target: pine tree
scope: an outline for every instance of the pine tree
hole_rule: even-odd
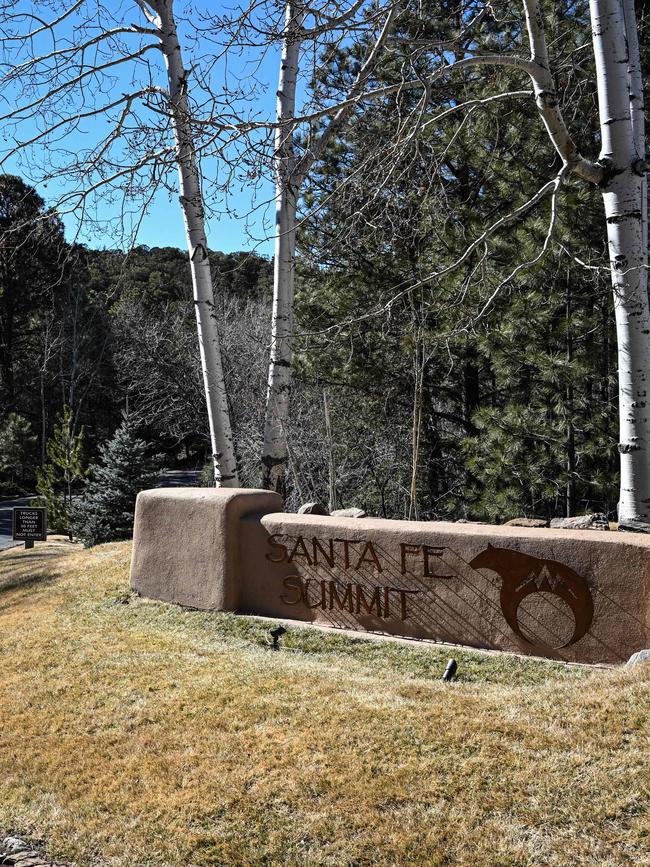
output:
[[[70,522],[74,486],[85,477],[86,473],[83,467],[83,449],[84,431],[83,426],[78,433],[74,432],[71,408],[65,405],[47,445],[48,464],[36,472],[37,483],[36,485],[39,496],[38,505],[43,506],[47,509],[48,527],[54,532],[67,534],[72,538]]]
[[[22,487],[28,474],[32,476],[28,468],[31,460],[34,455],[37,439],[33,432],[29,423],[23,416],[10,412],[0,427],[0,487],[6,486],[9,494],[15,494],[18,486]]]
[[[137,437],[134,423],[130,417],[125,415],[122,423],[110,441],[100,447],[100,461],[90,467],[88,480],[82,497],[75,507],[73,513],[74,534],[79,537],[86,547],[131,537],[133,528],[136,496],[142,490],[153,486],[160,471],[163,455],[148,455],[148,447],[145,441]]]
[[[301,271],[297,289],[297,319],[306,337],[298,345],[297,382],[325,380],[333,395],[334,421],[346,456],[365,447],[366,508],[391,516],[452,517],[503,520],[522,514],[552,516],[591,510],[613,512],[617,489],[615,346],[599,193],[576,179],[565,180],[552,240],[540,258],[549,225],[549,201],[494,235],[462,266],[436,279],[429,278],[454,262],[487,227],[522,204],[561,168],[549,144],[541,143],[534,101],[505,99],[437,121],[452,106],[519,88],[509,71],[495,70],[488,75],[455,77],[434,84],[419,132],[393,148],[408,112],[417,107],[415,91],[402,91],[364,107],[330,149],[305,193],[308,216],[301,226],[300,245],[321,268]],[[551,28],[555,57],[570,57],[583,43],[588,10],[584,3],[554,5]],[[563,71],[565,92],[579,94],[580,108],[572,119],[585,150],[597,154],[597,119],[585,70]],[[406,42],[396,41],[395,58],[412,37],[446,41],[445,25],[463,29],[453,16],[423,13],[427,3],[402,20]],[[476,31],[474,50],[517,51],[521,33],[504,31],[499,16]],[[338,55],[319,69],[319,86],[325,87],[329,76],[346,74],[350,51],[342,46]],[[390,484],[379,489],[377,460],[401,425],[402,434],[391,452]],[[376,85],[399,82],[401,72],[385,62]],[[439,59],[423,50],[423,76]],[[516,264],[531,263],[511,276]]]

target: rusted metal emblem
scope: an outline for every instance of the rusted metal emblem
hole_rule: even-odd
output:
[[[548,559],[542,559],[517,551],[488,545],[486,549],[474,558],[470,564],[474,569],[486,568],[496,572],[502,579],[500,603],[503,614],[512,631],[525,641],[531,643],[530,639],[523,632],[518,621],[518,608],[525,598],[536,593],[551,593],[566,602],[572,611],[575,623],[573,634],[561,647],[565,647],[575,643],[587,633],[592,622],[594,610],[591,592],[588,583],[573,570],[560,562]]]

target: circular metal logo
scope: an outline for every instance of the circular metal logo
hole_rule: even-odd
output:
[[[534,643],[523,632],[518,619],[518,612],[522,601],[533,594],[552,594],[567,603],[574,617],[574,630],[570,638],[558,647],[565,647],[575,643],[586,634],[590,627],[594,611],[591,591],[586,581],[572,569],[554,560],[542,559],[514,550],[489,546],[469,563],[475,569],[485,568],[495,572],[502,578],[500,597],[501,610],[508,624],[515,634],[528,643]]]

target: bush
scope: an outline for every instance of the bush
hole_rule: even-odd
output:
[[[163,455],[149,455],[147,443],[136,436],[135,428],[131,420],[126,416],[110,441],[100,448],[100,462],[90,467],[90,476],[80,501],[73,507],[73,526],[75,535],[88,547],[106,542],[130,538],[133,530],[136,497],[139,491],[154,486],[162,466]]]
[[[198,484],[199,487],[215,487],[214,465],[212,459],[205,462],[199,475]]]
[[[71,514],[73,499],[73,489],[85,477],[86,472],[83,468],[83,447],[84,431],[83,427],[75,434],[73,428],[72,410],[65,405],[47,445],[48,464],[36,472],[36,486],[39,497],[35,505],[47,508],[48,526],[50,532],[69,534],[72,539],[71,522]]]

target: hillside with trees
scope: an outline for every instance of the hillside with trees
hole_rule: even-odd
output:
[[[616,501],[616,385],[611,300],[606,274],[594,285],[593,276],[563,253],[528,274],[525,291],[502,296],[488,318],[471,332],[452,333],[464,311],[469,318],[475,303],[470,290],[460,304],[448,305],[448,285],[438,293],[416,288],[392,307],[388,316],[363,319],[363,312],[424,265],[445,227],[436,221],[436,205],[416,188],[408,197],[389,187],[385,193],[402,201],[403,214],[391,213],[378,204],[360,224],[346,225],[340,241],[336,234],[337,208],[329,208],[302,232],[297,296],[300,337],[290,440],[289,503],[294,507],[309,499],[328,501],[330,444],[338,506],[359,505],[372,514],[394,517],[464,517],[498,522],[520,514],[554,516],[588,509],[613,512]],[[210,456],[186,253],[172,248],[135,248],[127,254],[67,245],[58,226],[44,249],[38,237],[24,233],[42,254],[40,267],[23,275],[13,264],[13,240],[11,214],[5,209],[3,255],[5,274],[13,274],[2,294],[3,411],[0,444],[3,488],[7,494],[33,489],[36,468],[48,464],[47,445],[65,408],[70,410],[73,432],[85,429],[85,465],[91,464],[122,421],[122,411],[128,409],[154,452],[163,452],[166,466],[202,467]],[[224,357],[241,474],[246,485],[258,486],[271,298],[271,261],[243,253],[212,255],[223,284]],[[566,248],[583,249],[589,242],[589,226],[567,217],[562,226]],[[26,199],[42,213],[43,202],[16,178],[4,176],[2,187]],[[508,238],[500,255],[508,256],[508,244],[535,244],[534,234]],[[426,170],[427,151],[408,167],[413,176]],[[343,168],[333,157],[330,176],[321,178],[323,190]],[[331,444],[325,428],[324,397],[330,414]],[[397,228],[389,251],[384,242],[391,225]],[[328,267],[315,267],[316,252]],[[458,195],[453,179],[447,195]]]
[[[3,279],[0,295],[0,331],[2,415],[0,426],[2,485],[7,494],[33,489],[36,468],[47,464],[47,444],[62,414],[70,412],[72,435],[85,428],[85,463],[91,463],[122,421],[122,411],[127,409],[155,450],[163,451],[169,464],[203,465],[210,452],[205,430],[205,414],[187,255],[178,249],[136,247],[127,254],[67,244],[55,215],[47,218],[48,235],[42,240],[45,207],[41,198],[18,177],[5,175],[0,178],[3,213],[1,246]],[[228,288],[223,297],[224,316],[239,323],[239,333],[229,330],[225,345],[234,350],[228,372],[234,388],[254,393],[248,399],[234,402],[233,411],[243,433],[253,399],[259,400],[250,376],[261,375],[263,392],[263,361],[254,355],[268,312],[270,262],[259,256],[237,253],[213,255],[213,265]],[[24,261],[34,262],[33,267],[23,268]]]
[[[69,416],[71,437],[84,429],[84,467],[94,464],[127,413],[143,438],[168,466],[212,466],[216,483],[271,487],[285,493],[288,509],[310,499],[388,517],[501,521],[520,515],[550,517],[598,510],[616,518],[621,461],[626,469],[621,489],[630,522],[646,484],[643,400],[639,399],[647,340],[647,207],[615,211],[647,199],[642,82],[647,61],[645,3],[638,5],[635,24],[627,1],[607,19],[607,0],[517,7],[439,2],[308,6],[265,2],[226,16],[205,8],[202,29],[170,0],[141,0],[134,24],[76,6],[33,31],[36,41],[67,27],[62,49],[8,56],[6,78],[16,92],[16,105],[3,116],[13,140],[5,155],[35,167],[34,148],[53,142],[41,171],[42,183],[67,177],[71,188],[52,205],[19,176],[2,175],[2,282],[0,294],[0,483],[8,493],[32,488],[38,466],[45,473],[49,441],[61,419]],[[64,239],[60,213],[80,215],[90,194],[145,200],[149,188],[170,183],[177,171],[188,250],[126,245],[127,253],[87,247]],[[275,183],[276,249],[273,261],[253,253],[219,254],[206,235],[207,217],[226,213],[229,186],[245,183],[256,196],[261,177]],[[258,59],[273,49],[281,60],[275,117],[262,118],[257,81],[219,82],[215,57],[243,51]],[[97,140],[83,152],[69,153],[64,135],[88,117]],[[106,104],[113,65],[124,64],[136,89]],[[6,44],[21,40],[28,15],[6,8]],[[25,117],[42,125],[41,133],[19,137]],[[625,83],[613,61],[625,41]],[[78,83],[87,79],[103,83],[94,97]],[[216,154],[229,180],[209,173]],[[617,100],[626,102],[625,114],[606,120]]]

